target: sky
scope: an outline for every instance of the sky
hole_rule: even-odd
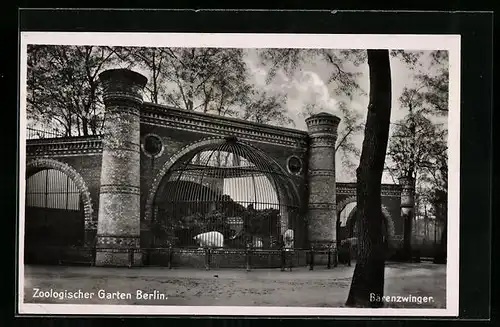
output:
[[[276,78],[268,84],[266,80],[269,68],[261,64],[256,49],[247,49],[245,58],[252,81],[257,87],[270,93],[284,93],[288,95],[286,110],[296,125],[287,126],[301,130],[307,130],[303,110],[306,105],[314,103],[318,107],[317,111],[329,112],[343,118],[337,107],[340,99],[336,98],[332,90],[332,86],[327,83],[332,68],[324,61],[318,61],[306,64],[299,68],[293,76],[289,77],[282,70],[278,71]],[[400,108],[398,99],[402,93],[405,87],[413,87],[415,83],[412,77],[415,73],[399,59],[391,57],[392,101],[391,122],[396,122],[408,114],[407,110]],[[349,108],[361,114],[363,123],[366,119],[368,100],[368,95],[355,96],[349,104]],[[337,153],[337,182],[355,182],[354,171],[341,165],[341,154]],[[369,91],[369,81],[368,64],[362,64],[358,68],[350,67],[354,71],[358,71],[363,73],[357,82],[367,95]],[[430,63],[427,50],[421,61],[423,69],[432,73],[432,69],[427,69]],[[363,138],[362,132],[354,136],[353,140],[357,147],[361,149]],[[383,178],[383,183],[393,183],[393,179],[385,172]],[[437,122],[446,124],[446,119],[433,118]],[[342,120],[339,127],[342,128]]]

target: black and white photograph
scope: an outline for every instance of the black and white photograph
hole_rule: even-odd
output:
[[[460,37],[455,35],[257,34],[21,32],[20,92],[19,249],[19,313],[88,314],[341,316],[346,315],[393,316],[458,316],[460,113]]]

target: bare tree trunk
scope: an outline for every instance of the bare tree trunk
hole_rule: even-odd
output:
[[[384,285],[385,250],[383,238],[383,216],[381,208],[381,183],[388,143],[391,108],[391,74],[388,50],[367,50],[370,81],[370,99],[360,162],[357,172],[357,205],[358,251],[357,260],[346,305],[352,307],[380,307],[384,304],[380,300],[383,295]]]
[[[80,119],[77,116],[76,118],[76,123],[78,136],[81,136]],[[71,137],[71,134],[70,135]]]
[[[156,50],[154,50],[152,54],[152,76],[153,74],[152,83],[153,81],[152,99],[153,103],[158,104],[158,86],[157,81],[159,73],[157,69],[155,60],[156,58]]]
[[[88,136],[89,134],[88,118],[84,117],[82,119],[82,128],[83,134],[84,136]]]

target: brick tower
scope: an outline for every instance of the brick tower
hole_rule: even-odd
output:
[[[314,247],[319,248],[331,245],[335,241],[336,229],[336,186],[335,163],[335,148],[337,137],[337,130],[340,118],[331,114],[325,113],[319,113],[306,119],[306,122],[310,136],[308,172],[308,186],[309,192],[308,215],[308,240]]]
[[[105,70],[99,77],[104,89],[105,116],[102,161],[99,202],[97,237],[96,265],[101,266],[109,265],[116,266],[125,266],[129,264],[130,256],[126,251],[114,251],[108,249],[139,248],[140,232],[140,108],[142,104],[142,91],[147,82],[145,77],[135,72],[124,69]],[[134,261],[139,264],[142,256],[138,252],[134,254]]]

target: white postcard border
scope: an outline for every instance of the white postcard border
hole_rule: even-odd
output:
[[[459,228],[460,178],[460,35],[405,35],[359,34],[258,34],[214,33],[110,33],[88,32],[21,32],[20,41],[20,103],[19,168],[19,218],[18,249],[18,277],[19,297],[18,308],[20,314],[40,314],[83,315],[102,314],[125,315],[209,315],[232,316],[458,316],[459,294]],[[446,309],[399,309],[383,308],[379,309],[345,308],[276,307],[172,306],[109,305],[41,304],[24,303],[24,223],[26,144],[26,90],[27,44],[135,46],[190,47],[262,48],[323,48],[346,49],[449,50],[449,94],[448,141],[449,163],[447,260],[446,283]]]

